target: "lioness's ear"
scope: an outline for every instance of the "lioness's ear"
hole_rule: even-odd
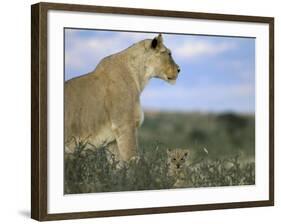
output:
[[[159,34],[157,38],[158,42],[159,45],[163,44],[163,39],[162,34]]]
[[[152,40],[151,47],[155,49],[155,48],[159,47],[158,48],[163,44],[163,38],[161,34],[160,34]]]
[[[151,46],[154,50],[157,46],[158,42],[157,38],[154,38],[152,41]]]

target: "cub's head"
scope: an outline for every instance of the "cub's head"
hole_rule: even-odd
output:
[[[178,170],[182,169],[186,164],[187,166],[187,161],[189,157],[189,150],[187,149],[168,149],[167,152],[168,164],[170,168],[174,170]]]
[[[180,67],[177,65],[173,59],[171,50],[166,47],[163,42],[163,38],[161,34],[160,34],[149,42],[148,51],[149,52],[147,60],[145,65],[147,70],[149,70],[153,77],[156,77],[164,80],[172,84],[174,84],[177,78],[180,71]]]

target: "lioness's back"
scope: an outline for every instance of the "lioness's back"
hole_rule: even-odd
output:
[[[65,83],[65,91],[64,95],[65,105],[65,137],[68,138],[73,136],[77,136],[84,137],[89,133],[94,133],[98,131],[97,129],[100,125],[98,124],[104,122],[105,117],[101,115],[105,115],[104,101],[105,99],[105,88],[102,88],[106,85],[102,82],[102,78],[95,74],[95,71],[86,75],[76,78],[70,80]]]

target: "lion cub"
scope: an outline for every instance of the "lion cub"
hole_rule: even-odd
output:
[[[168,149],[167,151],[168,171],[168,176],[171,176],[176,179],[175,180],[173,187],[187,187],[189,184],[187,180],[186,179],[186,170],[190,153],[190,150],[186,149],[183,149],[177,148],[175,149]]]

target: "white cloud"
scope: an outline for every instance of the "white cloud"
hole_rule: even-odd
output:
[[[189,40],[191,41],[186,41],[183,43],[179,45],[174,46],[173,50],[174,54],[179,55],[177,56],[184,57],[190,59],[196,59],[205,56],[215,56],[222,53],[235,49],[235,44],[228,41],[229,42],[221,42],[217,43],[208,41],[198,40]]]
[[[125,47],[119,39],[114,37],[114,36],[109,38],[107,37],[82,38],[78,34],[73,36],[69,36],[70,47],[66,50],[65,54],[66,58],[66,66],[76,70],[93,65],[94,66],[97,64],[98,60],[108,55],[116,52],[121,50]]]

